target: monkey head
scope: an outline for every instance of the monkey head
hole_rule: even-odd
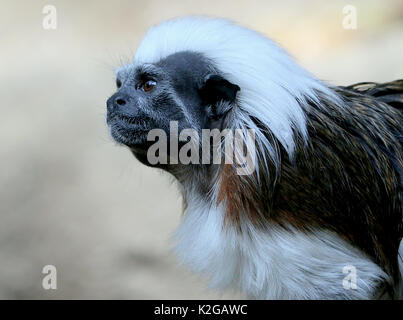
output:
[[[211,62],[200,54],[188,51],[182,51],[171,55],[155,63],[147,63],[139,65],[129,64],[117,70],[116,75],[117,91],[107,101],[107,121],[112,137],[119,143],[127,146],[138,159],[145,164],[150,165],[147,159],[147,150],[154,142],[147,139],[148,133],[154,129],[160,129],[164,131],[167,137],[167,147],[169,151],[173,139],[177,139],[170,132],[170,123],[175,120],[178,125],[178,131],[191,128],[200,133],[202,129],[210,129],[224,118],[233,105],[239,86],[228,81],[218,72]],[[179,146],[184,142],[178,141]]]

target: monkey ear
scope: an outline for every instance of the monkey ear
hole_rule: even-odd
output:
[[[218,75],[213,75],[209,74],[205,79],[199,90],[200,96],[205,103],[213,107],[212,114],[214,117],[219,118],[229,111],[228,107],[224,110],[218,110],[218,103],[222,101],[231,103],[234,102],[237,93],[241,88],[237,85],[232,83],[222,77]]]

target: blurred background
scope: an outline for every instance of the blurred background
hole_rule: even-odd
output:
[[[113,143],[105,126],[105,101],[115,90],[114,69],[131,59],[143,35],[150,26],[166,19],[187,14],[203,14],[230,18],[268,35],[290,51],[297,61],[320,78],[336,85],[344,85],[361,81],[387,81],[403,77],[403,0],[323,1],[270,1],[266,0],[140,1],[22,1],[0,0],[0,7],[0,266],[0,299],[89,299],[128,299],[166,299],[241,298],[235,292],[217,292],[209,289],[206,281],[180,267],[171,251],[173,244],[170,238],[181,218],[181,197],[165,175],[137,163],[128,150]],[[57,290],[43,290],[42,285],[42,267],[50,264],[57,267]],[[57,29],[45,30],[41,22],[45,16],[42,12],[44,5],[54,5],[57,10]],[[357,14],[357,29],[343,28],[343,7],[353,5]]]

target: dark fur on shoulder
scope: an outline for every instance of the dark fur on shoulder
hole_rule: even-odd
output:
[[[282,162],[277,179],[270,181],[264,176],[257,182],[256,176],[242,177],[231,174],[228,167],[222,172],[223,181],[220,200],[227,198],[228,212],[234,222],[241,219],[235,215],[240,212],[247,212],[253,221],[264,225],[265,221],[274,221],[285,227],[290,226],[307,231],[316,227],[326,228],[339,234],[346,240],[366,253],[397,282],[399,277],[398,260],[398,249],[403,233],[403,209],[402,204],[403,172],[402,147],[403,125],[403,115],[399,109],[403,104],[403,80],[384,84],[358,85],[336,88],[337,93],[342,97],[345,106],[334,105],[324,97],[321,97],[321,104],[313,103],[306,107],[309,138],[307,144],[301,141],[298,145],[295,159],[290,161],[282,149]]]

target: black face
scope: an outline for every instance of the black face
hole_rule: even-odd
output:
[[[170,134],[169,130],[171,121],[177,121],[179,131],[190,128],[195,129],[199,132],[203,129],[211,127],[211,122],[224,116],[224,111],[216,106],[219,101],[227,101],[230,105],[234,100],[239,87],[232,84],[217,74],[209,62],[202,55],[191,52],[179,52],[164,59],[155,64],[147,64],[137,67],[130,65],[123,68],[118,71],[116,80],[117,92],[110,97],[107,102],[107,123],[110,128],[111,134],[116,141],[129,147],[132,151],[141,161],[146,163],[145,155],[149,146],[156,141],[147,141],[147,136],[151,129],[162,129],[168,138],[168,151],[170,143]]]

